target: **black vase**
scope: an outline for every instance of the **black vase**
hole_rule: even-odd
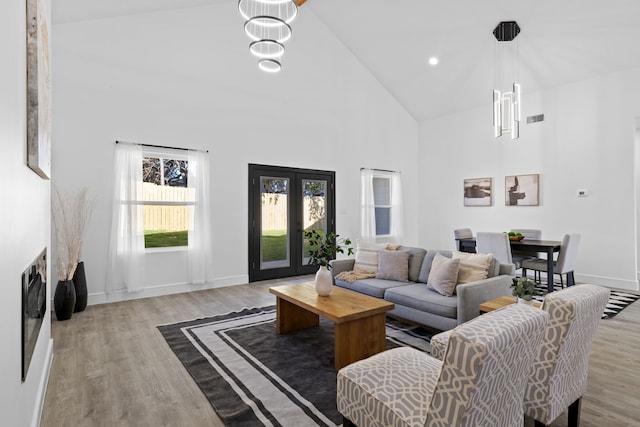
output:
[[[80,312],[86,309],[87,303],[88,294],[86,280],[85,271],[83,262],[79,262],[77,266],[73,277],[73,281],[75,289],[76,299],[74,310],[74,312]]]
[[[76,301],[76,297],[74,284],[72,280],[60,280],[57,284],[54,296],[54,308],[56,316],[59,321],[70,319],[73,313]]]

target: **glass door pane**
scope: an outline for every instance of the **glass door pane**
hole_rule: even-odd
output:
[[[274,177],[260,176],[261,205],[261,221],[260,228],[261,232],[260,247],[260,270],[287,267],[291,265],[290,259],[289,214],[289,179],[280,177]]]
[[[324,235],[327,231],[327,181],[323,180],[303,179],[301,184],[302,198],[302,213],[303,227],[304,231],[315,230]],[[309,260],[308,252],[309,248],[308,243],[308,239],[304,238],[304,232],[301,237],[303,246],[302,263],[305,266]]]

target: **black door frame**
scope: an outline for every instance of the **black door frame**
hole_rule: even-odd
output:
[[[327,233],[335,232],[335,171],[329,171],[254,164],[249,164],[248,173],[248,260],[249,282],[316,273],[318,266],[302,265],[302,246],[303,224],[301,199],[302,195],[300,184],[303,179],[319,179],[327,181],[326,202],[325,214],[327,221]],[[290,195],[288,211],[288,232],[290,244],[290,267],[285,267],[260,270],[261,218],[261,203],[260,176],[271,176],[289,178],[290,182],[289,195]]]

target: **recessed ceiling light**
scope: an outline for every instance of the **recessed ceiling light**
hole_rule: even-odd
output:
[[[428,64],[431,66],[436,66],[439,62],[439,61],[437,57],[430,57],[428,60]]]

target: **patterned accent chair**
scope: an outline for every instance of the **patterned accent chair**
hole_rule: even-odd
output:
[[[443,362],[415,349],[404,347],[388,350],[344,367],[337,374],[337,406],[344,419],[344,426],[358,425],[362,427],[417,426],[440,427],[461,426],[465,427],[490,426],[522,426],[524,410],[523,399],[529,371],[549,318],[548,313],[520,303],[479,317],[456,328],[451,335]]]
[[[525,395],[525,414],[535,420],[536,427],[548,425],[568,408],[569,426],[579,426],[581,397],[587,389],[588,363],[591,347],[599,321],[608,302],[610,291],[602,286],[583,284],[548,294],[545,298],[542,309],[550,314],[550,319],[535,360]],[[433,357],[440,359],[444,357],[452,330],[434,336],[431,341],[431,353]]]

